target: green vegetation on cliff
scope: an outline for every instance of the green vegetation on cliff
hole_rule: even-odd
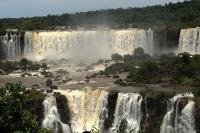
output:
[[[135,49],[135,50],[133,55],[125,55],[121,58],[117,58],[120,60],[116,60],[116,56],[120,56],[116,54],[112,55],[112,59],[115,60],[116,63],[109,66],[103,71],[98,74],[102,74],[105,75],[116,74],[120,74],[124,72],[125,72],[129,73],[126,79],[120,79],[115,82],[121,85],[132,85],[137,86],[143,84],[153,84],[162,83],[170,85],[187,86],[195,88],[200,88],[200,55],[192,55],[188,53],[181,53],[177,55],[172,54],[174,53],[165,54],[158,58],[159,57],[152,57],[149,55],[144,53],[144,51],[140,48]],[[199,95],[200,95],[200,93],[198,94],[198,91],[194,91]]]
[[[0,132],[5,133],[49,133],[51,132],[41,127],[39,123],[40,123],[39,119],[42,119],[40,115],[44,112],[41,112],[42,105],[41,104],[44,99],[44,94],[43,96],[40,92],[33,90],[31,90],[27,91],[24,86],[20,83],[15,84],[7,83],[6,85],[0,88],[0,109],[1,107],[0,114]]]
[[[81,12],[73,14],[50,15],[43,17],[21,18],[17,19],[11,18],[0,19],[0,30],[11,28],[16,28],[22,30],[35,30],[50,29],[56,26],[84,26],[89,27],[97,25],[108,25],[112,27],[121,27],[119,28],[128,27],[132,27],[147,28],[152,27],[156,29],[174,28],[178,28],[193,27],[200,26],[200,0],[193,0],[191,1],[179,2],[175,4],[170,3],[163,6],[159,5],[140,8],[130,8],[124,9],[120,8],[116,9],[101,10],[85,12]]]

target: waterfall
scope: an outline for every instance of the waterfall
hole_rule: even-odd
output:
[[[88,61],[90,63],[99,59],[106,59],[110,58],[111,54],[118,53],[122,55],[134,53],[133,52],[135,48],[142,47],[146,53],[153,54],[153,32],[151,29],[147,30],[139,29],[122,29],[118,30],[112,29],[105,30],[79,30],[57,31],[29,31],[25,32],[24,38],[20,35],[8,33],[4,36],[0,36],[0,46],[3,50],[3,55],[5,59],[10,60],[17,59],[23,56],[24,57],[30,59],[37,60],[46,59],[68,58],[77,61]],[[53,53],[57,53],[55,57]]]
[[[138,133],[142,127],[140,126],[142,119],[143,115],[142,110],[142,105],[143,99],[141,95],[137,93],[119,93],[116,95],[110,95],[110,93],[104,90],[95,90],[89,87],[85,87],[84,89],[80,90],[55,90],[56,92],[61,94],[62,96],[66,97],[70,115],[70,120],[68,124],[64,124],[61,120],[57,107],[56,98],[52,95],[47,97],[43,103],[45,111],[45,117],[43,121],[43,126],[46,128],[53,129],[57,133],[81,133],[84,131],[90,131],[94,127],[98,129],[102,132],[109,133],[113,133],[117,132],[122,133],[129,133],[130,131],[133,133]],[[163,122],[161,126],[160,133],[196,133],[194,125],[195,125],[194,115],[195,105],[193,100],[194,96],[190,93],[185,93],[181,94],[176,94],[173,98],[169,99],[167,107],[167,112],[164,117]],[[116,104],[114,108],[114,116],[113,120],[107,122],[111,122],[112,125],[108,129],[104,128],[105,123],[106,123],[106,119],[111,118],[108,105],[112,104],[114,99],[116,100]],[[113,99],[107,100],[112,97]]]
[[[178,51],[176,52],[180,53],[183,52],[187,52],[193,54],[199,54],[200,52],[200,28],[192,28],[190,29],[182,29],[180,35],[179,44]]]
[[[26,57],[31,58],[38,60],[45,58],[55,58],[53,52],[57,54],[56,58],[68,58],[76,60],[85,60],[85,59],[93,61],[97,59],[104,58],[102,59],[110,58],[111,53],[118,53],[123,55],[126,54],[131,54],[136,47],[142,47],[146,53],[153,54],[153,31],[148,29],[148,31],[141,29],[128,29],[114,30],[110,29],[108,30],[92,30],[80,31],[76,30],[66,31],[50,31],[28,32],[25,33],[25,44],[24,53]]]
[[[99,118],[99,125],[98,125],[100,130],[103,131],[105,130],[104,127],[105,120],[107,119],[109,114],[108,113],[108,107],[107,109],[108,103],[108,94],[106,94],[104,100],[103,98],[102,108]]]
[[[5,36],[1,36],[0,39],[0,48],[2,48],[3,55],[2,53],[1,57],[2,55],[4,59],[10,60],[14,60],[20,57],[21,57],[22,49],[21,39],[21,35],[18,35],[10,33],[11,34],[6,34]]]
[[[160,133],[196,133],[195,129],[194,128],[195,122],[194,118],[194,114],[195,104],[192,99],[194,98],[193,94],[189,93],[185,93],[183,94],[178,94],[172,98],[168,100],[167,112],[165,116],[164,115],[163,124],[162,122]],[[187,105],[182,109],[180,113],[179,114],[180,109],[179,105],[181,101],[185,101],[183,100],[187,99]]]
[[[114,128],[119,128],[120,132],[126,133],[130,133],[129,132],[131,129],[133,133],[138,133],[140,129],[140,124],[143,114],[142,116],[141,105],[143,100],[142,96],[136,93],[126,93],[128,94],[119,93],[116,107],[115,116],[114,124]]]
[[[147,101],[147,97],[145,97],[145,110],[146,118],[147,120],[149,116],[147,104],[148,104]]]
[[[107,112],[106,105],[107,101],[108,93],[107,91],[99,90],[91,90],[90,86],[83,89],[85,90],[73,90],[63,91],[59,90],[58,92],[59,92],[67,98],[71,115],[71,125],[73,133],[81,133],[84,131],[89,131],[94,127],[98,129],[100,129],[101,128],[105,118],[106,118]]]
[[[194,114],[193,114],[195,109],[195,105],[194,101],[188,101],[188,103],[182,111],[180,119],[181,122],[178,126],[179,132],[182,133],[195,133],[194,126],[195,125]]]
[[[102,132],[112,133],[116,132],[113,129],[119,128],[120,133],[128,133],[131,129],[133,133],[138,133],[140,128],[140,124],[142,117],[141,105],[143,100],[141,95],[134,93],[126,93],[112,94],[106,91],[102,90],[93,90],[89,87],[86,87],[82,90],[56,90],[56,92],[61,94],[61,95],[66,97],[68,102],[67,105],[69,106],[70,114],[70,121],[69,123],[70,127],[62,122],[61,121],[60,116],[58,112],[56,100],[55,96],[48,96],[44,102],[45,114],[45,118],[43,121],[43,126],[50,129],[54,129],[55,132],[60,132],[57,130],[62,129],[62,133],[81,133],[84,131],[90,131],[93,127],[98,129]],[[114,122],[112,123],[108,123],[112,125],[110,125],[109,129],[104,128],[105,123],[108,118],[114,119],[108,122]],[[111,109],[113,109],[114,115],[113,113],[114,118],[108,115],[113,115],[108,112]],[[116,100],[116,105],[112,105],[114,100]],[[112,108],[108,107],[108,105],[113,106]]]
[[[61,122],[57,107],[56,98],[53,96],[49,96],[51,97],[46,98],[44,102],[43,103],[45,111],[44,113],[45,115],[45,119],[44,117],[43,123],[42,123],[45,128],[52,129],[57,133],[60,133],[62,130],[62,133],[71,133],[71,131],[68,125]]]

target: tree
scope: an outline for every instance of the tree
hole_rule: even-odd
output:
[[[23,70],[27,70],[33,63],[25,58],[22,58],[19,63],[20,65]]]
[[[124,9],[120,8],[116,9],[101,10],[84,12],[80,12],[72,14],[50,15],[42,17],[22,18],[14,19],[16,18],[4,19],[0,19],[0,23],[2,23],[4,29],[11,28],[20,28],[24,30],[52,29],[56,26],[71,26],[71,28],[76,28],[74,27],[83,25],[89,28],[93,27],[100,24],[106,24],[114,28],[120,28],[137,27],[146,29],[150,27],[153,29],[164,30],[167,28],[174,28],[179,29],[191,27],[199,27],[200,12],[199,8],[200,6],[200,2],[197,0],[193,0],[191,1],[187,1],[175,3],[166,4],[162,6],[160,5],[151,6],[139,8],[130,8]]]
[[[27,95],[25,87],[20,83],[15,84],[9,83],[6,84],[6,85],[0,88],[0,109],[1,107],[0,114],[0,132],[5,133],[22,132],[31,133],[35,132],[48,133],[49,131],[45,129],[42,128],[38,123],[35,117],[32,113],[32,109],[30,103],[31,100]]]
[[[42,63],[41,67],[43,70],[47,70],[48,68],[48,67],[46,63]]]
[[[34,24],[32,20],[25,20],[22,24],[22,28],[20,29],[27,30],[31,30],[38,29],[35,27],[37,27],[35,23]]]
[[[174,63],[174,67],[176,68],[176,76],[179,80],[180,79],[184,77],[189,77],[189,78],[193,76],[195,74],[195,70],[193,65],[192,62],[192,55],[191,55],[188,53],[185,52],[183,53],[178,54],[178,55]]]
[[[144,49],[140,47],[139,47],[135,49],[134,52],[134,56],[139,56],[140,57],[144,55]]]
[[[186,52],[183,53],[179,53],[178,56],[178,60],[177,61],[184,64],[185,65],[189,64],[190,62],[191,64],[192,58],[191,59],[192,55]]]
[[[140,83],[153,83],[158,81],[156,80],[159,80],[157,76],[159,75],[159,67],[157,63],[153,62],[145,62],[144,65],[143,63],[136,73],[134,70],[133,72],[131,71],[128,77],[132,79],[134,81]]]
[[[123,57],[117,53],[116,54],[112,54],[111,57],[112,60],[117,61],[123,60]]]

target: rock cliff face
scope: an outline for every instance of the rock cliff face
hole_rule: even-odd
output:
[[[180,30],[178,29],[167,29],[169,30],[154,31],[153,39],[154,53],[155,55],[159,55],[165,53],[172,52],[176,53],[177,51],[178,46],[179,42]]]

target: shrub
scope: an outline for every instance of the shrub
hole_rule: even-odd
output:
[[[144,54],[144,49],[140,47],[139,47],[135,49],[133,53],[134,53],[135,56],[143,56]]]
[[[0,114],[0,132],[5,133],[19,132],[18,133],[24,132],[28,133],[29,132],[35,132],[35,133],[40,131],[42,133],[47,133],[50,132],[40,126],[33,113],[34,107],[35,104],[30,104],[36,102],[35,100],[37,93],[31,94],[31,97],[27,91],[26,90],[24,86],[20,83],[15,84],[7,83],[6,85],[0,88],[0,109],[1,107]]]
[[[193,80],[193,86],[198,87],[200,87],[200,75],[199,75],[195,76],[195,78]]]
[[[180,81],[181,85],[186,86],[191,86],[193,83],[193,79],[187,77],[183,77],[179,79],[181,80]]]
[[[112,60],[117,61],[123,60],[123,57],[117,53],[116,54],[112,54],[111,57]]]
[[[48,68],[48,67],[46,63],[42,63],[41,67],[43,70],[47,70]]]

